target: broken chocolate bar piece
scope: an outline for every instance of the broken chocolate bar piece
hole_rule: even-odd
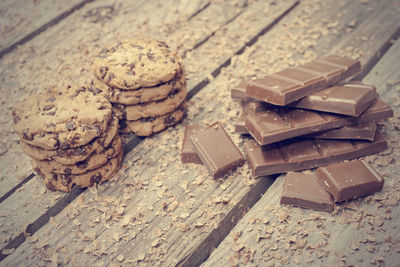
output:
[[[236,133],[243,134],[248,134],[248,131],[246,127],[245,126],[245,118],[246,114],[244,113],[242,113],[235,123],[234,126],[234,130]]]
[[[242,154],[235,145],[220,123],[217,122],[211,125],[207,128],[191,136],[191,140],[197,154],[204,165],[208,168],[211,175],[215,178],[221,177],[229,172],[234,170],[244,162],[244,158]]]
[[[314,210],[321,211],[331,212],[334,207],[334,202],[331,195],[321,187],[315,174],[307,174],[299,172],[289,172],[286,176],[286,180],[284,186],[280,202],[282,204],[291,205]]]
[[[251,101],[258,102],[260,101],[256,99],[251,97],[246,94],[246,89],[247,81],[242,80],[240,83],[231,89],[231,97],[233,100],[244,101]]]
[[[361,71],[361,66],[359,61],[337,56],[328,56],[308,63],[300,67],[289,68],[271,75],[269,75],[261,79],[256,79],[249,82],[246,87],[246,95],[259,100],[273,104],[283,106],[313,93],[321,90],[340,81],[357,74]]]
[[[324,139],[342,139],[349,140],[347,139],[367,140],[371,141],[374,139],[375,133],[377,127],[376,122],[372,121],[366,123],[351,125],[333,129],[315,133],[302,136],[307,138]],[[236,121],[234,125],[235,132],[241,134],[249,134],[249,133],[245,125],[245,120],[246,114],[243,110],[243,112]]]
[[[379,191],[383,188],[384,180],[382,176],[373,168],[369,164],[362,160],[353,160],[353,161],[338,163],[316,169],[316,175],[321,186],[333,196],[336,202],[344,201],[361,196],[374,193]]]
[[[340,114],[352,116],[358,116],[367,109],[370,105],[377,97],[376,89],[375,86],[366,84],[357,84],[351,83],[345,85],[329,87],[305,97],[295,102],[289,104],[289,106],[294,107],[320,111],[330,112]]]
[[[191,136],[196,133],[204,129],[205,127],[194,125],[187,125],[185,129],[184,138],[182,143],[181,156],[181,161],[184,163],[193,163],[200,164],[202,163],[195,150],[190,139]]]
[[[350,139],[367,140],[371,141],[374,139],[375,133],[377,126],[376,122],[371,122],[367,123],[359,124],[354,125],[346,126],[339,128],[311,134],[304,136],[308,138],[327,139]]]
[[[253,113],[257,113],[262,112],[268,109],[272,108],[277,107],[277,106],[263,102],[245,101],[240,101],[240,104],[244,113],[248,114]]]
[[[248,131],[260,145],[265,145],[291,138],[340,127],[388,118],[393,116],[393,111],[390,106],[378,98],[365,112],[358,117],[347,116],[335,114],[312,111],[293,108],[282,107],[278,108],[267,109],[263,112],[251,113],[247,115],[245,124]]]
[[[336,162],[353,159],[364,156],[380,152],[387,148],[387,143],[381,134],[377,130],[374,141],[354,140],[350,141],[340,140],[308,139],[296,138],[264,146],[260,146],[253,139],[245,143],[245,154],[252,172],[255,177],[292,171],[296,171],[308,169],[326,165]]]

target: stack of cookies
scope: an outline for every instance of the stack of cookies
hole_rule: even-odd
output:
[[[52,89],[30,97],[15,104],[13,111],[14,129],[20,138],[23,150],[32,158],[32,164],[34,168],[42,177],[48,189],[55,190],[70,191],[71,187],[75,184],[81,187],[87,187],[107,180],[119,170],[122,157],[121,139],[118,135],[118,119],[112,115],[112,106],[101,89],[91,86],[69,86],[61,90]]]
[[[132,132],[140,136],[148,136],[180,121],[185,114],[186,90],[186,85],[181,58],[169,49],[168,45],[161,41],[136,39],[117,43],[114,47],[104,48],[94,61],[93,65],[96,78],[92,85],[107,91],[109,99],[113,105],[114,111],[120,119],[121,131],[125,133]]]

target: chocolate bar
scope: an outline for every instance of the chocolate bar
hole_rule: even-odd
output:
[[[301,98],[323,89],[338,82],[361,72],[361,66],[359,61],[337,56],[328,56],[303,65],[299,67],[289,68],[263,78],[250,81],[246,87],[246,94],[250,97],[266,102],[277,105],[284,106]]]
[[[242,154],[235,145],[220,123],[217,122],[200,132],[196,133],[191,136],[191,140],[195,150],[204,165],[208,168],[211,175],[215,178],[221,177],[243,164],[244,158]]]
[[[373,141],[353,140],[352,141],[338,140],[310,139],[296,138],[264,146],[258,145],[253,139],[245,143],[245,154],[251,168],[254,177],[286,172],[303,170],[326,165],[336,162],[353,159],[382,151],[386,149],[387,143],[381,134],[377,131]]]
[[[249,132],[260,145],[264,145],[287,139],[312,133],[354,124],[358,124],[366,122],[387,118],[393,116],[393,110],[386,103],[378,98],[363,114],[358,117],[354,117],[320,112],[284,107],[269,109],[263,112],[251,113],[247,115],[245,125]]]
[[[193,163],[200,164],[202,163],[195,150],[190,139],[191,136],[196,133],[202,130],[204,130],[205,127],[194,125],[187,125],[185,129],[184,138],[182,143],[181,156],[181,161],[184,163]]]
[[[246,89],[247,81],[242,80],[240,83],[231,89],[231,98],[234,100],[243,101],[247,101],[260,102],[260,101],[247,95],[246,93]]]
[[[358,84],[350,83],[348,84],[329,87],[299,100],[289,104],[288,106],[313,110],[329,112],[352,116],[358,116],[367,109],[370,105],[377,97],[376,89],[375,86],[366,84]]]
[[[347,140],[351,139],[362,140],[367,140],[371,141],[374,139],[375,133],[377,127],[376,122],[365,123],[361,124],[346,126],[329,130],[323,131],[302,136],[308,138],[321,139],[343,139]],[[235,132],[241,134],[249,134],[249,133],[245,125],[245,120],[246,114],[242,113],[240,117],[237,120],[234,125]]]
[[[376,122],[370,122],[366,123],[341,127],[342,128],[333,129],[304,136],[308,138],[327,139],[351,139],[366,140],[373,141],[375,133],[377,127]]]
[[[282,204],[290,205],[321,211],[331,212],[334,208],[334,202],[331,195],[326,191],[321,186],[316,175],[314,174],[307,174],[299,172],[290,172],[285,176],[286,180],[284,186],[280,202]]]
[[[249,133],[245,125],[245,119],[246,113],[242,113],[239,117],[234,124],[234,129],[235,133],[244,134],[249,134]]]
[[[369,164],[362,160],[354,160],[352,161],[333,164],[328,166],[319,168],[316,172],[316,175],[321,186],[333,196],[336,202],[339,202],[380,191],[383,187],[384,181],[383,177],[374,169]]]

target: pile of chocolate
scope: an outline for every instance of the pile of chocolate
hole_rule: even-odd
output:
[[[357,82],[342,82],[362,72],[360,61],[333,55],[312,61],[301,66],[286,69],[263,78],[240,83],[237,87],[231,90],[231,95],[234,100],[240,101],[242,108],[242,114],[235,125],[235,132],[243,134],[250,134],[253,139],[245,142],[245,153],[254,177],[287,172],[304,170],[327,165],[338,162],[354,159],[382,151],[386,149],[387,143],[377,129],[376,121],[388,118],[393,116],[393,111],[390,106],[380,99],[374,86]],[[356,192],[353,197],[361,195]]]

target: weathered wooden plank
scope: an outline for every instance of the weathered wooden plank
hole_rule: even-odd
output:
[[[178,151],[184,128],[178,126],[152,138],[147,139],[127,156],[127,166],[133,165],[114,185],[110,183],[100,186],[96,196],[85,192],[83,204],[81,198],[55,218],[54,229],[49,225],[40,230],[34,237],[33,242],[37,236],[39,240],[32,245],[38,249],[44,248],[43,258],[53,255],[57,245],[61,251],[57,254],[58,260],[69,261],[77,254],[81,262],[82,258],[89,263],[98,264],[121,261],[127,263],[131,262],[148,263],[154,262],[158,259],[160,263],[173,264],[177,258],[179,263],[188,263],[195,248],[203,245],[208,248],[214,244],[212,238],[222,232],[227,219],[231,219],[233,207],[251,191],[245,184],[260,184],[261,179],[252,180],[245,165],[234,177],[229,177],[225,180],[216,182],[208,179],[205,168],[180,165]],[[237,64],[228,68],[229,72],[223,71],[220,76],[191,101],[187,123],[206,123],[217,119],[222,121],[233,136],[231,124],[236,117],[238,106],[229,101],[229,86],[238,80],[231,77],[232,73],[245,73],[249,66],[245,64]],[[261,57],[254,52],[260,50],[265,51],[265,44],[279,46],[278,41],[282,38],[272,39],[273,35],[267,35],[242,55],[235,58],[234,63],[246,58],[260,67],[264,66]],[[294,23],[303,18],[301,14],[310,16],[315,13],[305,13],[308,9],[319,7],[318,3],[302,3],[302,9],[298,10],[272,31],[271,34],[286,32],[287,24]],[[29,244],[23,244],[15,253],[6,258],[5,263],[16,259],[16,255],[23,260],[25,256],[41,258],[33,253]],[[334,10],[332,6],[343,9],[352,3],[344,2],[342,7],[332,3],[324,8]],[[312,21],[303,29],[304,33],[319,25]],[[327,43],[338,36],[328,36],[318,41]],[[309,41],[313,38],[306,34],[302,40],[295,39],[292,41]],[[375,45],[366,43],[361,48],[370,50]],[[297,48],[288,47],[286,53],[295,53]],[[280,67],[286,67],[290,61],[280,61]],[[240,143],[240,137],[234,136],[235,142]],[[115,196],[123,196],[122,204]],[[75,238],[67,234],[72,232],[76,234]],[[148,167],[135,170],[140,165]],[[279,61],[279,55],[272,60]],[[73,218],[74,224],[66,218]],[[184,169],[182,174],[175,171]],[[96,260],[98,255],[102,255],[101,259]],[[387,27],[393,27],[388,21]]]
[[[400,239],[398,233],[400,225],[400,215],[399,196],[400,184],[398,178],[400,174],[399,123],[399,115],[397,111],[400,104],[399,94],[400,86],[400,42],[397,41],[362,81],[374,84],[378,89],[381,97],[390,104],[395,111],[395,118],[381,124],[390,145],[389,150],[366,158],[385,178],[384,189],[379,193],[337,205],[336,209],[332,214],[293,207],[283,207],[279,203],[285,178],[282,174],[263,196],[235,227],[232,231],[202,266],[251,265],[309,265],[313,266],[346,265],[374,265],[397,266],[400,261]],[[360,46],[355,42],[354,47]]]
[[[285,5],[281,6],[277,6],[277,7],[273,9],[274,11],[274,9],[278,11],[278,10],[283,9],[283,11],[285,10],[284,7],[285,7],[289,8],[291,3],[286,3]],[[264,23],[267,23],[273,21],[273,19],[277,16],[271,16],[273,17],[266,18]],[[242,45],[246,42],[245,38],[243,41],[242,39]],[[194,18],[195,19],[201,15],[200,13],[199,15]],[[207,61],[206,61],[203,63],[207,63]],[[206,11],[205,9],[204,13]],[[238,44],[236,45],[241,45],[239,44]],[[262,15],[261,13],[260,15]],[[147,155],[146,156],[147,158]]]
[[[2,236],[1,241],[2,247],[28,224],[33,222],[33,219],[41,215],[63,195],[62,193],[55,193],[49,192],[41,185],[41,181],[35,178],[32,182],[18,189],[18,193],[0,204],[1,213],[7,214],[10,208],[20,211],[9,213],[8,217],[3,217],[2,222]],[[12,92],[11,97],[11,101],[3,101],[1,106],[4,111],[2,118],[2,123],[7,127],[1,128],[1,134],[6,150],[0,157],[2,187],[0,191],[4,196],[4,193],[27,176],[31,170],[29,158],[23,153],[22,153],[18,143],[18,138],[12,134],[9,106],[14,102]],[[111,12],[111,6],[104,1],[99,1],[86,7],[81,11],[57,26],[48,33],[33,41],[42,45],[43,39],[55,41],[51,38],[59,35],[58,42],[64,45],[66,41],[63,37],[63,31],[70,32],[78,24],[91,26],[93,22],[102,23],[114,14],[107,14],[107,10]],[[139,2],[134,5],[126,7],[122,7],[118,5],[119,10],[123,10],[125,17],[131,17],[140,18],[140,16],[133,16],[133,12],[141,12],[143,19],[149,17],[149,13],[156,15],[166,14],[159,23],[172,23],[176,20],[182,20],[201,9],[206,3],[203,1],[189,3],[185,1],[181,2],[175,0],[169,3],[165,2],[167,10],[163,11],[161,6],[156,12],[147,7],[147,12],[140,10],[146,6]],[[6,90],[12,91],[13,86],[23,85],[14,99],[23,94],[36,91],[43,89],[43,87],[32,88],[31,86],[25,86],[29,81],[23,77],[17,77],[20,79],[12,79],[12,72],[8,72],[5,68],[1,74],[3,81],[6,81],[1,89],[4,90],[4,96]],[[11,56],[8,61],[13,65],[10,69],[21,67],[21,72],[31,75],[40,69],[33,70],[17,63]],[[44,84],[49,81],[54,82],[61,77],[55,75],[50,77],[44,76],[38,76],[37,84]],[[74,38],[82,38],[82,33],[76,32],[71,36],[70,42],[74,42]],[[96,39],[101,30],[101,26],[94,33]],[[41,56],[37,57],[30,55],[33,61],[40,60]],[[62,67],[63,61],[56,63],[57,68]],[[53,60],[59,56],[54,54],[49,56]],[[51,42],[50,47],[58,47],[60,46]],[[46,50],[51,48],[38,45],[37,46]],[[174,7],[172,11],[169,7],[168,4]],[[80,54],[83,51],[73,51]],[[50,74],[53,69],[48,68]],[[84,70],[86,64],[82,64]],[[20,198],[22,194],[26,198]],[[72,23],[75,19],[77,24]],[[146,0],[146,3],[152,3]],[[194,16],[191,20],[195,20]]]
[[[2,37],[0,41],[0,58],[6,53],[8,53],[15,45],[19,45],[27,41],[58,21],[62,19],[75,10],[81,8],[84,4],[94,0],[88,0],[84,1],[80,0],[75,0],[66,2],[62,1],[18,1],[6,0],[0,2],[0,34]]]
[[[207,9],[203,9],[201,13],[197,13],[196,16],[188,16],[192,13],[202,7],[202,3],[193,3],[191,9],[186,2],[182,2],[182,6],[179,6],[177,1],[173,1],[169,4],[164,2],[169,9],[163,11],[157,10],[162,15],[167,14],[158,24],[166,24],[170,23],[175,27],[172,31],[169,27],[169,36],[186,36],[187,32],[187,25],[181,33],[180,24],[185,25],[182,20],[178,26],[172,23],[177,20],[181,20],[185,16],[190,18],[189,26],[200,28],[201,22],[206,22],[209,31],[201,30],[197,31],[197,36],[205,38],[218,28],[217,26],[225,23],[241,11],[238,6],[245,7],[241,1],[235,3],[230,0],[227,6],[223,3],[210,5]],[[12,203],[13,208],[20,211],[7,217],[3,225],[5,230],[13,227],[16,231],[6,231],[4,239],[6,243],[11,239],[28,224],[32,223],[34,218],[39,216],[44,213],[50,205],[46,199],[52,200],[53,205],[56,200],[60,198],[60,193],[47,192],[41,184],[40,180],[35,179],[32,187],[31,183],[20,188],[20,192],[33,191],[32,195],[39,195],[44,200],[42,205],[38,199],[31,201],[27,198],[22,201],[17,195],[11,197],[0,206],[0,210],[7,211],[10,203]],[[88,13],[93,14],[98,13],[93,11],[104,7],[104,3],[97,3],[98,7],[94,7],[88,4],[88,10],[81,10],[86,18]],[[129,7],[136,12],[141,11],[142,18],[146,19],[150,13],[155,15],[155,11],[150,8],[142,10]],[[148,22],[146,21],[146,25],[150,24],[153,30],[152,34],[156,34],[161,25],[155,25],[156,21]],[[175,17],[171,16],[169,6],[173,6]],[[77,33],[70,38],[79,38],[82,34]],[[220,15],[219,19],[213,20],[208,19],[214,17],[218,14]],[[131,13],[126,13],[126,16],[132,17]],[[56,30],[53,34],[57,34],[61,28]],[[124,9],[124,12],[128,12],[130,9]],[[34,216],[24,216],[31,213]],[[148,35],[151,31],[146,28]],[[5,158],[6,160],[11,161],[11,158]],[[15,167],[14,162],[10,167]],[[143,22],[137,22],[139,26]],[[175,10],[182,10],[182,12],[178,12]],[[25,168],[29,170],[29,165]],[[37,192],[39,187],[41,192]],[[8,171],[7,173],[12,173],[12,171]],[[119,34],[118,30],[115,34]],[[195,45],[195,40],[192,44]],[[16,156],[20,155],[17,152]],[[24,162],[29,162],[28,159]],[[62,26],[69,26],[67,24]]]

